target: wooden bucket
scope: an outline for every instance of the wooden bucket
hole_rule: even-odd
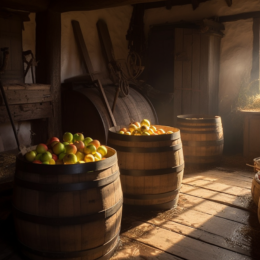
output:
[[[258,206],[260,194],[260,184],[255,180],[255,176],[252,181],[251,191],[253,202],[254,200],[255,205],[257,205]]]
[[[124,200],[124,204],[135,206],[149,207],[153,209],[169,209],[177,204],[184,170],[184,161],[179,129],[165,126],[156,125],[157,128],[162,128],[166,131],[170,130],[174,132],[173,134],[146,136],[134,136],[122,135],[115,133],[122,127],[113,127],[109,129],[108,142],[110,146],[117,150],[120,170],[120,176],[122,185]]]
[[[71,165],[42,165],[25,162],[21,155],[17,157],[14,188],[13,209],[15,225],[17,236],[22,248],[22,252],[31,259],[74,259],[78,258],[83,260],[102,259],[109,259],[112,255],[118,244],[121,221],[122,207],[122,192],[116,151],[108,146],[108,158],[101,161],[90,163]]]
[[[181,132],[181,136],[183,145],[183,149],[185,160],[185,164],[191,166],[206,166],[217,165],[221,158],[223,150],[224,142],[223,129],[221,119],[222,118],[218,116],[202,115],[194,115],[181,115],[177,116],[177,124]]]

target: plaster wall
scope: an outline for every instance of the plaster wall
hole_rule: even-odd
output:
[[[102,19],[106,21],[109,31],[114,50],[115,58],[118,60],[125,60],[127,56],[128,52],[126,36],[132,12],[132,6],[124,6],[122,7],[110,8],[92,11],[72,12],[63,13],[61,16],[62,31],[61,42],[61,80],[64,81],[64,79],[85,74],[86,72],[81,62],[81,59],[77,48],[71,23],[71,20],[77,20],[80,24],[87,49],[95,72],[98,72],[107,75],[106,63],[101,52],[101,47],[96,24],[99,19]]]

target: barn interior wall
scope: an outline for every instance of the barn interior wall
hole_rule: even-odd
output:
[[[31,50],[35,55],[35,30],[36,26],[35,21],[35,14],[31,12],[30,17],[30,21],[24,23],[24,29],[22,33],[22,37],[23,51]],[[17,146],[12,128],[11,123],[0,124],[0,152],[4,150],[8,151],[17,148]],[[18,134],[18,138],[21,146],[26,146],[30,145],[31,141],[31,125],[30,121],[22,121],[14,123]],[[31,70],[29,70],[25,79],[25,83],[32,83]]]
[[[243,132],[242,128],[243,118],[239,113],[235,113],[235,106],[241,85],[249,84],[252,65],[253,37],[253,30],[252,32],[253,22],[251,19],[223,23],[225,26],[224,36],[221,41],[220,60],[219,93],[219,114],[222,118],[225,135],[225,145],[231,146],[242,145],[242,136]],[[228,7],[226,1],[212,0],[200,4],[196,10],[192,10],[192,5],[177,6],[173,7],[169,10],[162,8],[150,9],[145,12],[144,22],[146,35],[148,35],[149,27],[156,24],[171,23],[182,21],[194,21],[217,16],[224,16],[248,12],[260,11],[260,1],[254,0],[239,0],[233,1],[232,7]]]

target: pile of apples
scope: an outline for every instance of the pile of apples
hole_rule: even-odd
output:
[[[157,135],[168,134],[170,134],[174,133],[172,131],[168,131],[166,132],[162,129],[157,129],[156,126],[152,125],[148,119],[144,119],[140,122],[142,123],[138,122],[130,123],[128,127],[129,128],[122,128],[116,133],[126,135],[131,135],[140,136],[140,135],[144,136]]]
[[[42,144],[37,145],[36,150],[30,151],[25,154],[25,159],[29,162],[40,164],[45,164],[49,165],[62,164],[66,165],[71,164],[83,163],[94,162],[99,161],[104,159],[107,154],[107,148],[99,143],[100,142],[89,137],[84,138],[84,136],[82,133],[78,133],[74,134],[67,132],[63,134],[63,141],[60,141],[57,137],[53,137],[48,140],[47,144],[40,143]]]

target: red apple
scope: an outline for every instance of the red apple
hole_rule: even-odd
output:
[[[36,148],[37,155],[39,153],[43,153],[47,151],[48,149],[48,147],[44,144],[39,144]]]
[[[47,144],[48,146],[52,144],[51,143],[55,141],[60,142],[60,140],[56,137],[52,137],[48,140]]]
[[[65,148],[65,153],[68,154],[76,154],[77,150],[77,147],[73,144],[68,144],[70,145],[66,145]]]
[[[65,151],[65,146],[61,143],[59,142],[52,147],[54,154],[58,155],[63,152]]]
[[[34,151],[29,151],[31,152],[27,152],[25,155],[26,160],[30,162],[33,162],[34,161],[36,156],[36,152]]]
[[[73,142],[78,141],[83,141],[84,139],[84,135],[81,133],[77,133],[73,135]]]
[[[97,140],[93,140],[93,141],[89,143],[89,145],[92,144],[96,147],[96,149],[100,146],[100,142]]]
[[[56,160],[55,161],[55,163],[58,159],[58,156],[56,154],[52,154],[52,159]]]
[[[71,143],[73,141],[73,137],[72,133],[68,132],[65,132],[63,136],[63,141],[66,142]]]
[[[77,151],[83,152],[85,145],[83,141],[77,141],[79,142],[74,142],[75,147],[76,145]]]
[[[53,141],[50,145],[51,149],[52,148],[57,144],[60,142],[58,141]]]
[[[39,160],[34,160],[33,163],[37,164],[41,164],[43,163]]]

